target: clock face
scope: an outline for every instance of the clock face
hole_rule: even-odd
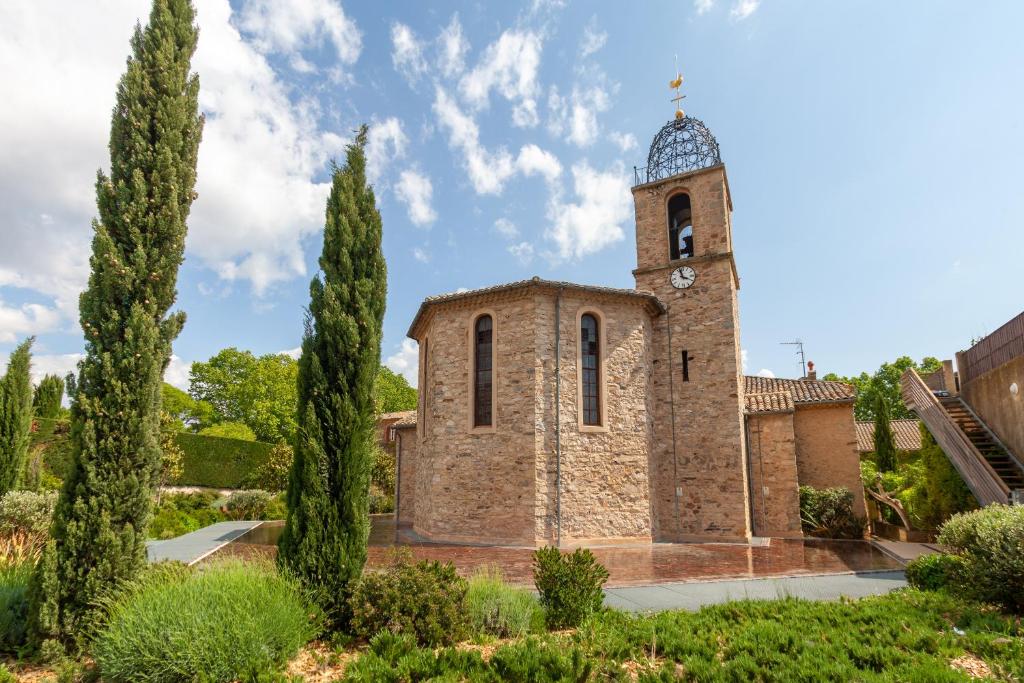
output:
[[[689,287],[694,283],[696,276],[694,269],[689,266],[683,266],[674,270],[671,274],[670,281],[673,286],[678,289],[685,289]]]

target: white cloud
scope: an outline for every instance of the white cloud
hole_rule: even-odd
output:
[[[172,354],[169,364],[164,374],[164,381],[171,385],[188,392],[189,384],[189,376],[192,364],[191,362],[185,361],[178,356]]]
[[[745,373],[748,367],[748,349],[741,349],[741,371]]]
[[[716,0],[694,0],[694,5],[698,15],[702,15],[706,13],[712,9],[714,5]]]
[[[534,254],[534,247],[529,243],[524,241],[517,244],[509,245],[507,248],[509,253],[516,258],[521,265],[528,265],[532,262]]]
[[[425,249],[418,247],[413,247],[412,254],[414,259],[422,263],[430,263],[430,255]]]
[[[54,374],[63,378],[70,372],[77,372],[77,364],[85,355],[81,353],[65,354],[40,354],[32,353],[30,372],[32,383],[37,384],[45,375]],[[10,353],[2,353],[0,357],[0,374],[5,373]]]
[[[570,142],[582,148],[589,146],[596,140],[601,130],[596,115],[609,109],[611,101],[608,91],[602,85],[594,85],[586,90],[574,85],[569,96],[561,96],[556,86],[552,86],[549,94],[548,105],[550,112],[548,128],[553,135],[560,136],[566,133]]]
[[[526,176],[538,174],[545,178],[547,182],[552,183],[560,177],[562,170],[561,164],[555,155],[533,144],[528,144],[521,147],[516,164],[517,168]]]
[[[623,152],[628,152],[634,149],[638,146],[638,142],[635,136],[631,133],[624,133],[613,131],[608,134],[609,139]]]
[[[757,376],[767,378],[774,378],[776,377],[775,373],[768,369],[762,369],[757,372]]]
[[[495,230],[503,237],[507,239],[514,239],[519,236],[519,231],[516,225],[506,218],[500,218],[495,221],[494,226]]]
[[[548,208],[548,217],[551,223],[546,236],[557,246],[556,257],[562,259],[577,259],[600,250],[624,238],[624,232],[621,225],[632,216],[631,197],[626,173],[620,164],[605,172],[596,171],[584,160],[572,167],[577,203],[565,203],[557,196],[553,197]]]
[[[301,357],[302,349],[301,345],[293,348],[289,349],[282,350],[277,353],[280,355],[285,355],[297,360]]]
[[[399,350],[395,353],[387,357],[384,362],[386,366],[395,372],[403,375],[408,381],[411,386],[416,387],[418,380],[418,345],[414,340],[406,338],[402,340]]]
[[[599,51],[607,43],[608,34],[597,27],[597,20],[595,15],[585,26],[580,45],[580,58],[583,59]]]
[[[4,248],[0,253],[0,285],[29,289],[51,298],[53,306],[69,324],[77,318],[77,297],[87,280],[91,217],[95,216],[94,187],[96,169],[109,167],[107,143],[117,81],[123,71],[132,29],[147,8],[134,0],[110,0],[99,14],[87,3],[25,3],[6,13],[0,25],[0,63],[4,64],[6,100],[0,116],[0,225],[4,226]],[[188,255],[229,281],[249,280],[258,295],[273,284],[306,273],[301,241],[322,229],[323,207],[329,184],[312,182],[331,156],[343,150],[344,139],[319,127],[315,100],[294,101],[266,58],[232,26],[233,15],[228,0],[201,0],[196,21],[202,28],[192,67],[201,75],[200,106],[207,116],[198,163],[198,195],[189,222]],[[291,3],[287,9],[260,3],[245,7],[265,49],[285,50],[310,38],[307,10],[329,24],[335,3],[317,2]],[[317,29],[352,58],[358,53],[334,13],[334,26]],[[284,23],[264,26],[256,24],[277,17]]]
[[[460,80],[460,92],[469,104],[476,109],[483,109],[488,105],[491,89],[510,102],[513,102],[513,124],[520,127],[532,127],[538,123],[535,98],[539,90],[538,75],[541,59],[542,42],[539,35],[529,31],[507,30],[496,41],[488,46],[478,64]]]
[[[438,87],[433,108],[439,119],[441,125],[449,130],[449,144],[463,153],[464,165],[476,194],[498,194],[502,191],[504,183],[516,171],[511,155],[502,147],[492,154],[479,143],[479,129],[473,118],[461,111],[457,104],[442,88]]]
[[[403,170],[395,189],[396,196],[407,205],[409,218],[416,226],[425,227],[431,225],[438,217],[431,204],[433,189],[429,177],[414,170]]]
[[[461,74],[465,67],[465,56],[469,49],[469,44],[463,35],[461,24],[457,13],[452,16],[448,25],[441,33],[439,37],[440,49],[439,65],[443,75],[450,78]]]
[[[408,139],[403,131],[401,123],[396,117],[390,117],[384,121],[376,122],[369,126],[366,145],[367,177],[371,183],[375,183],[379,180],[390,161],[404,157]]]
[[[57,309],[38,304],[24,304],[20,306],[7,306],[0,298],[0,342],[15,342],[31,335],[52,331],[60,325],[62,318],[61,312]]]
[[[392,53],[392,61],[395,69],[401,73],[413,87],[427,70],[427,66],[423,56],[423,47],[409,26],[395,21],[391,28],[391,36],[393,48]]]
[[[737,0],[730,11],[730,16],[734,19],[739,21],[747,18],[753,14],[758,9],[760,4],[760,0]]]
[[[314,71],[315,67],[301,55],[304,49],[330,42],[334,48],[339,64],[350,65],[357,61],[362,47],[360,31],[354,22],[347,17],[340,3],[335,0],[292,0],[285,2],[274,0],[248,0],[242,6],[237,23],[245,33],[251,36],[257,49],[265,53],[278,53],[290,57],[292,68],[304,72]],[[201,13],[207,3],[199,1],[198,8]],[[199,21],[202,30],[206,31],[206,24]]]

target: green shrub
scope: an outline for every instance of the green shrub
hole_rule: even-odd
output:
[[[863,538],[865,520],[853,511],[854,495],[849,489],[842,487],[816,489],[810,486],[800,486],[799,490],[801,521],[804,532],[813,536],[835,538]]]
[[[266,491],[258,490],[244,490],[233,492],[227,500],[224,507],[228,518],[234,520],[260,520],[264,518],[274,496]]]
[[[56,492],[37,493],[30,491],[11,491],[0,497],[0,535],[8,535],[18,533],[37,535],[47,533],[57,499]]]
[[[97,634],[91,650],[104,681],[219,681],[248,680],[280,669],[319,629],[320,617],[295,582],[278,574],[271,565],[259,563],[223,562],[193,573],[179,570],[150,571],[105,605],[105,625]]]
[[[64,391],[64,381],[60,376],[52,374],[45,375],[35,389],[33,397],[33,408],[35,416],[53,419],[59,415]]]
[[[0,537],[0,653],[15,651],[25,643],[28,610],[28,584],[41,550],[41,538],[19,532]]]
[[[202,429],[197,433],[201,436],[228,438],[249,441],[256,441],[256,436],[252,429],[246,424],[239,422],[225,421]]]
[[[0,683],[17,683],[17,678],[7,668],[4,664],[0,663]]]
[[[371,514],[379,514],[390,513],[394,511],[394,492],[386,492],[376,485],[371,483],[369,491],[369,509]]]
[[[922,590],[937,590],[945,588],[953,588],[959,584],[963,567],[963,561],[959,556],[940,553],[924,555],[914,559],[905,567],[905,572],[908,583],[913,587]]]
[[[608,572],[596,559],[590,550],[581,548],[570,554],[563,555],[557,548],[551,546],[535,550],[533,571],[535,585],[540,595],[540,602],[546,612],[546,621],[549,628],[556,629],[579,626],[588,615],[601,609],[603,602],[602,588],[609,576]]]
[[[183,474],[175,483],[182,485],[203,486],[213,488],[239,488],[247,477],[267,461],[274,446],[267,443],[209,436],[202,436],[181,431],[175,437],[183,452]]]
[[[529,633],[543,630],[544,622],[544,612],[535,596],[526,590],[508,585],[504,580],[501,571],[496,567],[484,567],[468,579],[468,590],[466,596],[466,604],[473,629],[477,632],[492,635],[501,638],[514,638],[523,636]]]
[[[433,646],[457,642],[467,636],[469,621],[466,605],[467,581],[459,576],[451,563],[442,564],[435,561],[412,562],[411,553],[395,551],[389,566],[382,571],[364,573],[355,583],[348,603],[352,614],[351,627],[355,635],[368,639],[382,631],[409,635],[422,644]]]
[[[160,505],[155,508],[148,531],[148,537],[158,539],[170,539],[223,520],[228,518],[212,505],[217,498],[214,493],[171,494],[163,496]]]
[[[270,491],[284,491],[287,487],[289,475],[294,455],[292,447],[284,443],[279,443],[272,447],[266,460],[254,468],[243,480],[242,485],[248,489],[260,489]]]
[[[954,515],[943,525],[937,541],[952,549],[963,561],[963,590],[967,596],[985,602],[989,602],[1018,613],[1024,612],[1024,506],[992,505],[979,510]]]

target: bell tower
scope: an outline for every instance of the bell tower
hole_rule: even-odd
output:
[[[634,198],[637,248],[636,289],[653,292],[668,308],[653,324],[652,389],[654,393],[654,437],[651,455],[651,481],[655,539],[661,541],[714,540],[747,541],[751,534],[748,494],[748,468],[745,444],[743,385],[737,295],[739,280],[732,249],[731,200],[726,173],[715,138],[700,120],[686,116],[677,108],[676,117],[661,128],[651,144],[646,168],[635,170]],[[671,85],[679,89],[680,76]]]

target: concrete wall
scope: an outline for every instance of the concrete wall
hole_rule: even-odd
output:
[[[961,396],[1018,459],[1024,459],[1024,355],[1014,359],[965,384],[961,389]],[[1018,390],[1015,396],[1009,391],[1012,383],[1017,383]]]
[[[840,486],[846,487],[854,493],[856,513],[861,516],[867,515],[859,466],[859,457],[852,403],[798,406],[794,414],[794,431],[796,439],[796,457],[800,484],[821,488]]]
[[[752,414],[747,419],[747,443],[750,456],[751,482],[752,521],[754,533],[759,536],[786,537],[802,537],[799,506],[799,480],[796,457],[796,441],[793,412]]]

